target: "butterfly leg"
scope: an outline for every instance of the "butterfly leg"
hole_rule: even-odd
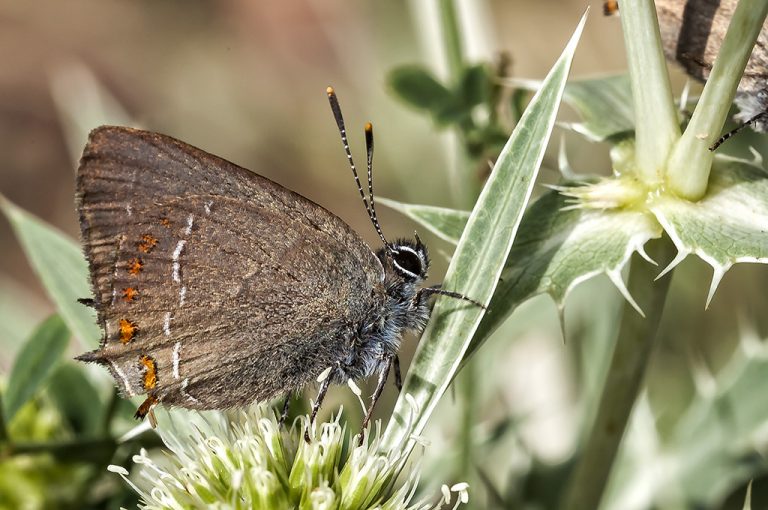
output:
[[[285,398],[285,403],[284,401],[283,408],[278,422],[279,428],[283,428],[288,415],[289,410],[292,396],[292,392],[288,392]]]
[[[380,372],[377,386],[372,396],[372,401],[367,411],[364,419],[362,423],[362,428],[359,441],[357,446],[362,446],[364,440],[365,430],[368,425],[372,415],[373,410],[383,391],[390,369],[394,363],[393,357],[385,358],[386,364],[384,369]]]
[[[394,372],[395,384],[399,392],[403,391],[402,390],[402,379],[399,358],[399,356],[395,355],[392,360],[392,364]]]
[[[309,423],[305,431],[304,438],[307,443],[310,443],[309,429],[313,424],[320,407],[324,399],[330,385],[332,378],[331,373],[322,381],[317,398],[313,406],[311,414]]]
[[[442,289],[442,284],[438,284],[430,287],[421,288],[416,294],[414,301],[418,303],[424,298],[433,295],[441,295],[468,302],[485,310],[487,310],[486,306],[460,293]]]

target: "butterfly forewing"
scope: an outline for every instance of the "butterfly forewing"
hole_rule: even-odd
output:
[[[78,171],[77,198],[83,241],[89,264],[94,300],[104,335],[101,349],[82,358],[108,364],[124,394],[150,393],[166,404],[200,408],[223,408],[268,398],[302,386],[352,349],[353,325],[359,325],[373,302],[384,293],[382,265],[362,240],[341,220],[323,208],[265,178],[171,138],[128,128],[104,127],[92,132]],[[358,296],[372,296],[372,300],[360,300]]]

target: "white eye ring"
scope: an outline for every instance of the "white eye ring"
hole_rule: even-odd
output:
[[[422,254],[413,249],[408,246],[396,246],[393,250],[392,262],[397,271],[403,275],[413,278],[420,278],[421,274],[417,274],[401,266],[394,255],[401,252],[406,251],[414,255],[419,261],[420,266],[423,268],[425,262]]]

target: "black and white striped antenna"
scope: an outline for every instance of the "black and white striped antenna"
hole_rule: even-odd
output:
[[[380,227],[376,213],[373,191],[372,174],[373,144],[373,132],[371,123],[366,123],[365,130],[367,162],[368,198],[367,198],[357,172],[349,146],[345,125],[339,102],[335,92],[333,88],[329,86],[326,90],[330,105],[340,133],[346,155],[356,183],[358,190],[370,219],[375,229],[389,253],[393,249],[386,239]]]

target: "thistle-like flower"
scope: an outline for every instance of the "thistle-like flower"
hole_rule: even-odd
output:
[[[328,423],[314,424],[310,429],[311,443],[304,442],[304,431],[308,424],[307,416],[300,416],[289,429],[281,429],[272,410],[268,406],[258,405],[245,410],[226,412],[199,412],[175,410],[171,413],[158,411],[159,433],[169,451],[164,455],[150,455],[144,449],[132,459],[139,469],[132,477],[123,466],[110,466],[109,470],[118,474],[141,496],[140,508],[149,509],[215,508],[226,509],[340,509],[424,510],[440,508],[455,498],[454,508],[468,500],[467,484],[457,484],[449,489],[444,485],[442,497],[434,504],[422,501],[412,503],[418,477],[418,466],[413,466],[403,482],[398,484],[398,477],[406,466],[406,454],[398,451],[385,454],[379,452],[380,423],[375,423],[375,435],[360,447],[356,436],[345,445],[345,428],[339,421],[340,413]]]

